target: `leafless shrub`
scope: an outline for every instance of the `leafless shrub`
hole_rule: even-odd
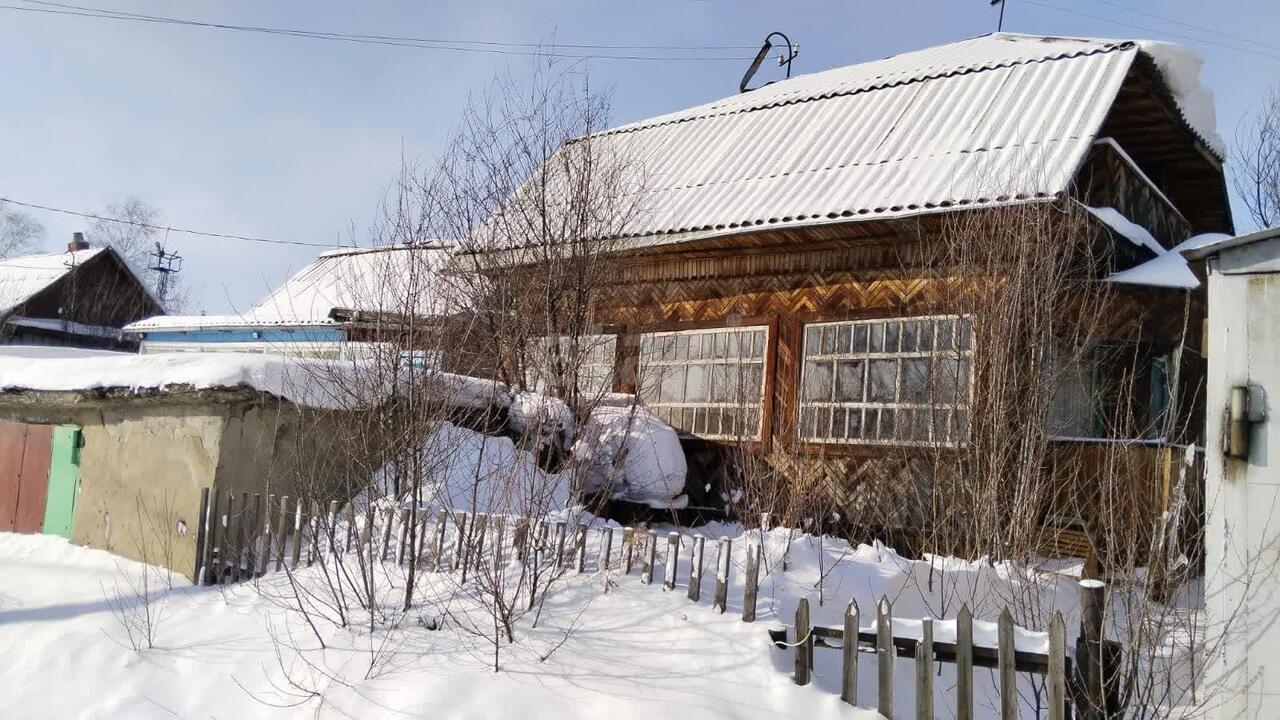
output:
[[[142,565],[137,573],[117,562],[118,575],[109,592],[103,587],[106,603],[118,625],[123,629],[128,645],[137,652],[154,647],[173,587],[173,573],[168,569],[174,565],[176,527],[178,520],[173,493],[166,490],[162,495],[149,501],[142,492],[137,493],[135,500],[135,523],[131,528],[131,540],[135,556]]]

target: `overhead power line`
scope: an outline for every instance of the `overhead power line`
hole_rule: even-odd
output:
[[[1188,41],[1202,43],[1235,50],[1273,59],[1280,60],[1280,52],[1274,53],[1220,41],[1177,33],[1161,29],[1137,24],[1101,15],[1036,0],[1021,0],[1026,4],[1054,10],[1092,19],[1127,28],[1164,35]]]
[[[40,210],[78,217],[116,223],[144,228],[211,238],[270,244],[324,248],[341,248],[346,246],[330,243],[321,243],[291,240],[284,240],[205,231],[149,223],[82,212],[46,205],[21,201],[5,197],[0,197],[0,203],[8,203],[27,208]]]
[[[1263,42],[1247,37],[1230,33],[1143,10],[1108,0],[1094,0],[1096,2],[1130,13],[1158,20],[1189,29],[1205,32],[1225,38],[1244,42],[1267,49],[1280,51],[1280,46]]]
[[[178,17],[134,13],[95,7],[37,0],[20,0],[40,7],[0,5],[0,10],[5,10],[63,16],[85,17],[153,24],[173,25],[351,43],[488,54],[567,58],[572,59],[603,59],[649,61],[738,61],[752,59],[744,55],[663,55],[620,53],[616,51],[646,50],[651,51],[713,51],[755,49],[744,46],[720,45],[699,46],[693,45],[611,45],[607,44],[506,42],[493,40],[476,40],[330,32],[278,27],[210,22]],[[585,52],[564,52],[561,48]]]

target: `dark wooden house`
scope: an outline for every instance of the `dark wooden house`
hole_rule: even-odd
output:
[[[0,259],[0,344],[41,345],[127,350],[136,349],[137,343],[123,336],[122,328],[129,323],[165,312],[144,282],[115,249],[108,247],[90,247],[77,232],[66,252]]]

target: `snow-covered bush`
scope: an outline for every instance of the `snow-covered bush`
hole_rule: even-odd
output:
[[[573,448],[573,458],[583,469],[584,490],[588,492],[607,492],[612,498],[645,504],[659,508],[683,508],[687,503],[687,496],[683,494],[687,468],[685,457],[675,430],[644,408],[601,406],[592,411]]]

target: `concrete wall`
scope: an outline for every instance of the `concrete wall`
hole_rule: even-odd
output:
[[[1209,657],[1201,692],[1214,718],[1260,718],[1277,716],[1274,695],[1280,692],[1280,430],[1273,419],[1276,399],[1280,399],[1280,274],[1280,239],[1229,250],[1209,260],[1208,302],[1209,314],[1206,456],[1206,606],[1208,618],[1206,648],[1216,651]],[[1267,419],[1252,426],[1248,459],[1226,458],[1222,444],[1230,389],[1242,385],[1259,385],[1267,394]]]
[[[73,543],[100,548],[134,559],[168,566],[191,578],[195,567],[195,544],[201,488],[213,485],[228,408],[215,405],[132,406],[107,408],[84,419],[80,493],[77,500],[72,538]]]

